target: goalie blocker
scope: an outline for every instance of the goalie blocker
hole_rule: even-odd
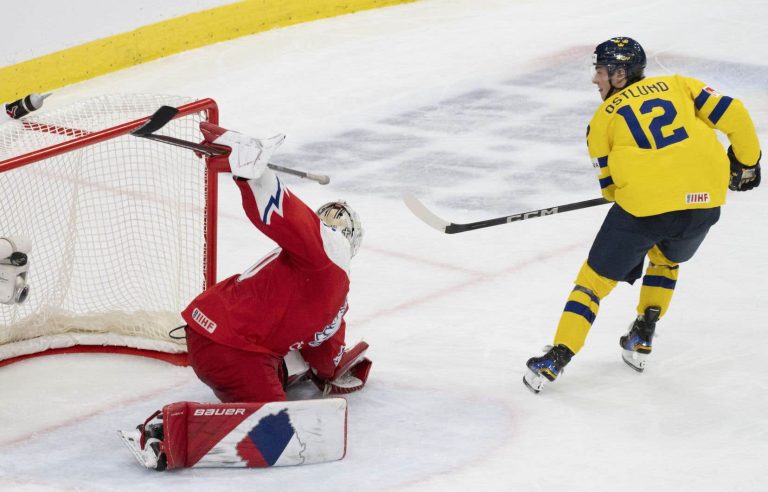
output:
[[[178,402],[164,406],[133,431],[119,431],[120,437],[144,467],[159,470],[193,467],[263,467],[299,465],[341,460],[346,452],[347,401],[341,398],[286,402],[256,403],[203,404],[191,402]]]

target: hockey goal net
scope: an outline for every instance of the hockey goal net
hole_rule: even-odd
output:
[[[169,337],[169,331],[183,323],[179,313],[215,276],[216,175],[223,170],[187,150],[128,135],[162,105],[178,107],[179,115],[158,133],[198,142],[200,121],[219,122],[215,101],[152,95],[120,95],[93,98],[64,108],[33,113],[22,119],[0,124],[0,237],[19,235],[32,240],[29,277],[30,293],[26,302],[19,305],[0,304],[0,365],[44,353],[95,351],[120,352],[154,356],[175,363],[186,363],[185,341]]]

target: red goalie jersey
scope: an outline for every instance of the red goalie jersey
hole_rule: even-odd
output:
[[[267,170],[260,178],[251,180],[239,179],[234,180],[241,191],[244,210],[253,224],[279,246],[242,274],[230,277],[209,288],[192,301],[182,314],[188,325],[188,339],[192,365],[200,378],[210,386],[222,400],[246,399],[219,387],[227,386],[229,379],[248,378],[260,379],[275,372],[263,382],[272,386],[272,399],[285,399],[281,388],[277,388],[283,356],[291,350],[298,350],[319,378],[330,380],[343,353],[349,282],[348,274],[352,252],[350,243],[341,232],[324,224],[316,213],[290,192],[273,172]],[[238,368],[239,356],[248,362]]]

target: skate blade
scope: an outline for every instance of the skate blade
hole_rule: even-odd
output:
[[[636,371],[642,373],[646,366],[648,354],[643,354],[633,351],[623,350],[622,354],[622,358],[626,364]]]
[[[544,386],[548,380],[544,377],[530,370],[528,370],[523,377],[523,381],[526,387],[530,390],[535,394],[538,394]]]
[[[119,430],[118,434],[122,441],[130,450],[138,462],[146,468],[155,469],[157,468],[157,458],[152,451],[146,452],[140,448],[141,431],[135,430],[128,430],[130,431]]]

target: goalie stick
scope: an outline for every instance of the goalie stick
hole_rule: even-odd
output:
[[[534,218],[610,203],[612,203],[603,198],[594,199],[562,205],[490,219],[475,222],[459,224],[444,220],[431,211],[411,193],[404,194],[403,201],[413,214],[428,225],[447,234],[453,234]]]
[[[180,147],[192,150],[206,156],[215,156],[228,155],[227,151],[205,145],[200,143],[192,142],[169,136],[159,135],[155,133],[173,119],[178,112],[176,108],[168,106],[163,106],[155,112],[146,123],[131,132],[131,135]],[[315,181],[322,185],[326,185],[330,182],[330,178],[326,175],[319,175],[305,172],[270,163],[266,165],[272,170],[288,174]]]

